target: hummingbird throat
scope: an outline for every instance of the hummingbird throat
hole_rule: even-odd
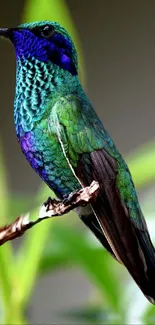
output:
[[[58,66],[50,62],[44,62],[40,61],[35,58],[27,59],[23,58],[19,58],[17,61],[16,86],[16,91],[14,105],[14,119],[17,135],[20,129],[25,132],[31,131],[34,125],[34,123],[40,120],[49,106],[48,103],[52,106],[52,101],[57,97],[60,92],[63,95],[65,95],[71,90],[70,88],[74,83],[72,79],[76,78],[71,75],[68,71],[65,71]]]

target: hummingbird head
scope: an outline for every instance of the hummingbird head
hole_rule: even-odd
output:
[[[22,24],[15,28],[4,28],[0,29],[0,36],[10,39],[14,46],[16,54],[17,60],[23,58],[30,60],[34,60],[36,59],[42,62],[51,62],[56,65],[65,70],[69,71],[72,75],[76,75],[78,68],[77,53],[73,42],[71,38],[65,29],[60,25],[56,22],[46,21],[37,22]]]

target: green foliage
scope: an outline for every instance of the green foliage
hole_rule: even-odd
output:
[[[127,160],[137,189],[144,187],[148,184],[150,185],[150,184],[154,183],[155,179],[155,168],[152,166],[155,166],[155,149],[154,151],[155,145],[155,141],[153,140],[148,144],[144,145],[133,153],[132,154],[131,156],[127,157]]]
[[[72,212],[68,216],[62,217],[61,221],[56,219],[46,221],[38,225],[24,235],[19,248],[15,255],[12,242],[6,244],[0,248],[0,283],[2,311],[0,321],[4,324],[22,324],[27,322],[25,318],[25,310],[31,298],[31,294],[37,278],[43,274],[54,271],[58,268],[67,267],[71,265],[77,265],[82,268],[85,273],[94,286],[94,292],[89,306],[82,310],[67,311],[67,316],[81,320],[85,323],[128,323],[130,314],[130,303],[131,295],[129,289],[133,279],[127,279],[127,272],[102,248],[93,244],[93,236],[89,241],[89,233],[86,229],[85,232],[78,230],[78,226],[76,222],[70,222],[74,217]],[[68,29],[76,44],[80,57],[81,72],[84,71],[82,53],[79,39],[68,9],[64,0],[28,0],[25,8],[23,21],[32,21],[46,19],[58,21]],[[19,197],[9,192],[7,182],[7,175],[2,148],[0,145],[0,171],[1,179],[0,186],[1,210],[1,225],[6,224],[22,212],[23,213],[29,210],[32,198],[26,197]],[[155,156],[153,152],[154,142],[138,151],[132,156],[128,160],[135,183],[139,189],[149,184],[155,177]],[[31,212],[31,218],[36,216],[39,206],[47,197],[52,195],[51,191],[44,185],[34,198],[34,207]],[[146,322],[154,323],[155,311],[153,306],[146,302],[147,307],[145,310],[141,309],[140,314],[141,318]],[[81,73],[83,82],[84,82],[84,74]],[[135,302],[133,296],[132,298],[133,305]],[[148,215],[152,211],[147,211]]]

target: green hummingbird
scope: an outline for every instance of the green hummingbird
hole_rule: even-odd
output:
[[[14,118],[17,138],[23,152],[32,167],[49,187],[54,191],[58,198],[62,199],[72,192],[89,185],[94,180],[98,182],[100,187],[99,194],[96,201],[86,207],[80,207],[76,211],[81,219],[115,259],[124,264],[144,294],[151,303],[155,304],[155,251],[151,241],[146,223],[142,213],[129,169],[92,106],[81,85],[78,75],[78,62],[77,53],[73,42],[67,31],[56,22],[46,21],[41,21],[21,25],[16,28],[6,28],[0,29],[0,35],[9,39],[14,46],[16,55],[16,86],[14,106]]]

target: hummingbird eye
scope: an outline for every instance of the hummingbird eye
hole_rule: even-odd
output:
[[[49,38],[53,35],[54,31],[54,27],[50,25],[48,25],[44,26],[41,30],[41,36],[46,37],[44,38]]]

